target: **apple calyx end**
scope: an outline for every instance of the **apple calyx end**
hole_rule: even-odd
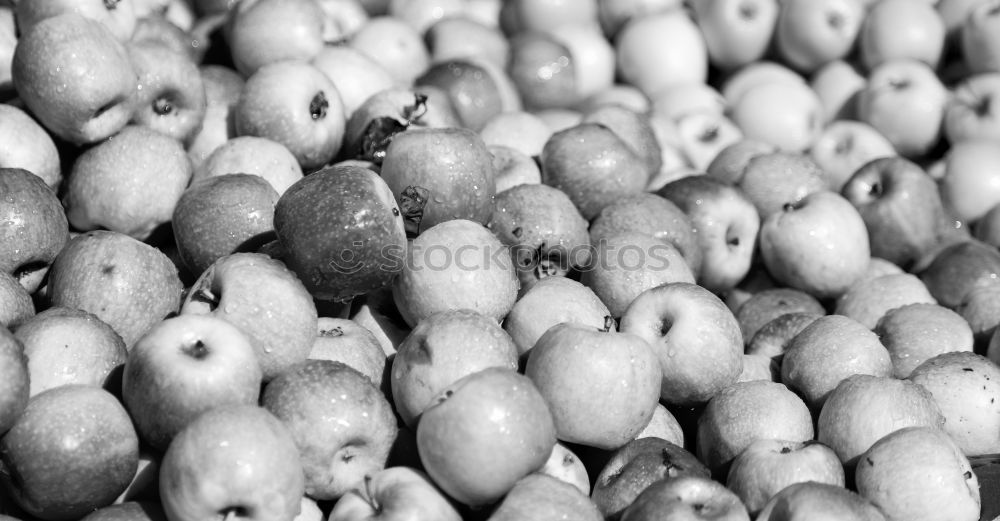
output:
[[[311,118],[314,120],[320,120],[326,117],[329,106],[329,102],[323,90],[317,92],[310,102],[309,109]]]
[[[202,340],[198,339],[193,343],[182,347],[181,351],[185,354],[197,360],[204,360],[211,352]]]
[[[402,192],[400,196],[399,207],[403,217],[405,230],[409,238],[416,237],[420,232],[420,227],[425,208],[431,192],[425,187],[411,185],[406,187]]]
[[[109,10],[113,10],[117,9],[118,5],[119,4],[121,0],[104,0],[104,6]]]

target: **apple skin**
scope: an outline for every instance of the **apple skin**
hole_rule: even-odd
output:
[[[739,184],[749,162],[755,157],[776,152],[778,150],[773,145],[757,140],[745,138],[724,148],[723,148],[706,168],[707,177],[713,178],[728,184],[735,185]]]
[[[259,0],[239,3],[232,8],[228,28],[228,41],[235,67],[244,77],[249,77],[262,67],[269,64],[289,60],[310,60],[324,47],[322,29],[324,14],[316,0]]]
[[[230,67],[218,65],[205,65],[198,68],[205,91],[206,106],[204,118],[200,127],[191,138],[188,144],[188,152],[196,172],[207,157],[217,148],[221,146],[236,135],[234,122],[230,116],[237,104],[245,83],[243,77]]]
[[[726,482],[727,487],[739,496],[751,514],[757,514],[765,505],[769,499],[788,486],[796,483],[815,482],[843,487],[845,483],[844,469],[837,455],[827,446],[812,440],[797,442],[762,438],[751,443],[732,463]]]
[[[746,87],[745,92],[730,104],[728,114],[731,119],[746,137],[772,144],[780,150],[795,152],[805,151],[813,144],[822,130],[824,108],[818,96],[805,82],[768,81]]]
[[[810,86],[818,95],[824,108],[824,114],[827,122],[848,120],[856,119],[857,95],[867,84],[866,77],[852,64],[844,60],[835,60],[828,63],[813,73],[810,79]]]
[[[44,128],[23,110],[5,103],[0,105],[0,143],[0,169],[21,168],[41,177],[52,190],[56,192],[63,179],[59,153],[52,138]]]
[[[0,326],[13,330],[35,315],[35,306],[30,293],[12,276],[6,273],[0,272]]]
[[[582,521],[601,521],[605,519],[587,495],[583,494],[573,486],[554,477],[540,473],[533,473],[519,480],[498,504],[487,521],[545,521],[553,519],[570,519]]]
[[[923,282],[915,275],[908,273],[885,275],[859,281],[838,298],[833,312],[853,319],[874,330],[879,320],[891,310],[910,304],[937,304],[936,300],[932,297]]]
[[[130,483],[138,464],[139,441],[126,410],[112,394],[96,386],[77,384],[51,389],[32,398],[21,416],[0,441],[0,458],[6,470],[2,480],[4,489],[17,505],[33,516],[55,521],[77,519],[98,508],[109,505]],[[58,466],[60,472],[52,472],[53,465]]]
[[[75,144],[86,144],[100,141],[118,132],[131,119],[137,80],[124,47],[104,25],[74,13],[68,13],[43,20],[21,36],[15,49],[12,68],[13,82],[22,101],[47,129],[58,137]]]
[[[442,391],[464,376],[491,367],[501,367],[512,370],[518,370],[518,353],[512,339],[502,331],[494,319],[469,310],[463,309],[436,313],[420,320],[417,325],[399,346],[392,361],[390,385],[395,411],[409,427],[415,428],[422,413]]]
[[[371,96],[385,89],[393,88],[395,84],[391,74],[374,60],[358,50],[348,46],[338,46],[326,45],[313,58],[311,63],[325,74],[334,84],[341,96],[344,106],[345,114],[348,118]]]
[[[781,372],[780,367],[783,356],[794,337],[810,324],[823,315],[809,312],[789,312],[781,315],[768,322],[758,329],[751,339],[746,348],[746,356],[765,356],[771,359],[774,364],[770,369],[777,372],[773,375],[775,381],[780,381]]]
[[[542,335],[550,328],[560,323],[573,322],[601,329],[606,323],[606,317],[610,316],[610,311],[591,289],[577,281],[566,277],[548,277],[540,280],[517,300],[503,322],[503,328],[512,337],[520,356],[528,353]]]
[[[788,204],[800,203],[809,194],[829,189],[830,183],[827,173],[813,160],[806,154],[779,151],[761,154],[749,158],[736,184],[757,209],[761,220],[764,221],[773,214],[782,212]]]
[[[981,504],[979,482],[968,460],[946,432],[934,427],[907,427],[881,438],[860,457],[855,479],[858,492],[873,503],[890,519],[974,521],[980,518]],[[901,455],[919,453],[921,457],[918,461]]]
[[[893,370],[890,355],[873,332],[856,321],[840,315],[827,315],[815,320],[792,339],[783,357],[781,381],[802,396],[813,411],[819,411],[830,393],[847,377],[858,374],[873,375],[879,377],[889,377]]]
[[[422,464],[434,482],[451,497],[470,506],[483,505],[497,500],[509,491],[519,479],[542,468],[556,443],[555,427],[546,401],[528,378],[508,369],[489,368],[461,378],[441,394],[434,404],[424,412],[417,427],[417,446]]]
[[[944,177],[939,181],[941,198],[945,208],[952,212],[954,217],[967,223],[973,223],[981,218],[994,206],[1000,203],[1000,176],[996,172],[995,167],[1000,164],[1000,146],[995,141],[985,140],[974,140],[956,143],[949,149],[944,159],[945,168]]]
[[[158,43],[130,43],[127,48],[130,60],[139,79],[139,86],[134,102],[133,122],[152,128],[185,143],[189,141],[201,127],[207,105],[205,87],[196,64],[189,56],[174,51]]]
[[[382,389],[388,363],[387,356],[375,334],[354,320],[340,318],[320,317],[317,322],[317,335],[307,359],[338,361],[355,369],[369,378],[378,388]]]
[[[1000,72],[1000,41],[997,34],[997,28],[1000,24],[1000,16],[998,16],[997,3],[990,1],[979,2],[973,7],[965,18],[960,31],[960,45],[965,63],[973,73],[992,72]]]
[[[472,18],[467,11],[464,16],[444,17],[436,21],[426,29],[424,36],[432,62],[443,62],[451,59],[475,57],[489,62],[501,68],[508,63],[510,52],[510,45],[506,37],[498,27],[491,25],[486,21]],[[483,0],[488,4],[493,0]]]
[[[364,168],[348,166],[328,168],[297,181],[279,199],[274,210],[274,228],[279,241],[286,252],[285,262],[299,277],[313,296],[323,300],[344,301],[387,285],[403,266],[389,264],[387,255],[401,255],[406,247],[403,218],[389,187],[376,173]],[[340,208],[337,212],[316,213],[323,208]]]
[[[733,70],[763,58],[771,42],[778,21],[780,1],[774,0],[759,0],[752,2],[738,2],[730,0],[708,0],[691,3],[694,19],[703,36],[711,64],[725,71]]]
[[[802,291],[784,287],[775,287],[756,291],[742,304],[736,309],[735,316],[740,326],[744,342],[749,344],[762,328],[774,320],[788,313],[805,313],[816,316],[826,315],[826,311],[821,302],[814,297]]]
[[[555,478],[576,488],[585,496],[590,497],[590,479],[586,468],[582,460],[565,445],[557,442],[544,466],[538,472]]]
[[[944,123],[944,136],[952,143],[976,139],[1000,139],[1000,108],[997,103],[1000,98],[1000,72],[972,75],[967,77],[956,86],[946,108]]]
[[[863,374],[857,374],[844,378],[830,394],[817,419],[817,439],[831,447],[849,471],[853,471],[863,453],[881,438],[904,427],[925,426],[932,428],[942,428],[946,420],[930,391],[911,381],[895,379],[889,376],[874,376]]]
[[[603,125],[610,129],[622,139],[645,163],[650,177],[659,172],[663,165],[661,150],[649,117],[645,115],[645,111],[635,111],[616,104],[594,108],[584,113],[582,123],[595,123]]]
[[[40,285],[51,264],[69,239],[69,225],[61,204],[56,195],[41,178],[26,170],[2,168],[0,172],[0,191],[8,195],[0,203],[0,252],[0,270],[14,277],[30,293],[34,293]]]
[[[323,360],[310,360],[292,367],[267,384],[261,399],[262,406],[288,426],[298,448],[306,479],[305,490],[309,496],[318,500],[336,499],[362,484],[366,477],[383,469],[397,434],[396,420],[389,402],[368,378],[343,363]]]
[[[678,521],[702,519],[712,519],[718,521],[750,521],[750,517],[745,507],[737,496],[717,481],[702,477],[690,476],[683,476],[659,481],[646,488],[624,512],[620,521]]]
[[[783,211],[769,215],[762,224],[759,239],[762,256],[768,271],[779,281],[791,287],[803,290],[819,298],[836,297],[848,289],[865,271],[871,256],[867,229],[859,213],[845,198],[833,192],[820,191],[808,195],[797,203],[787,205]],[[827,254],[830,250],[839,252],[835,257]]]
[[[785,61],[795,68],[804,72],[812,72],[828,62],[843,58],[853,49],[858,34],[866,17],[864,5],[858,0],[827,0],[820,2],[813,0],[782,0],[775,30],[775,45]]]
[[[267,181],[280,197],[293,184],[303,177],[303,171],[296,158],[285,146],[269,139],[251,136],[229,137],[216,148],[195,167],[190,185],[208,178],[237,173],[255,175]],[[193,154],[189,146],[189,155]]]
[[[435,63],[414,81],[416,86],[433,86],[442,90],[451,102],[457,113],[462,126],[478,132],[489,119],[501,112],[509,110],[520,110],[520,99],[510,79],[500,70],[489,62],[473,58],[460,58]]]
[[[348,492],[337,501],[329,515],[327,521],[362,521],[371,520],[400,521],[404,520],[417,521],[461,521],[462,517],[427,477],[420,471],[409,467],[399,466],[385,469],[375,473],[365,479],[365,485]]]
[[[79,521],[168,521],[162,508],[155,502],[150,501],[138,502],[130,501],[104,507],[93,512],[84,517]]]
[[[409,24],[395,17],[378,15],[371,18],[348,39],[348,45],[369,56],[390,73],[397,84],[404,86],[412,85],[415,79],[427,69],[430,63],[429,53],[419,32]]]
[[[945,248],[935,255],[929,265],[918,274],[939,304],[954,309],[961,305],[975,288],[991,286],[1000,273],[1000,253],[994,248],[975,239],[956,243]]]
[[[128,349],[151,328],[179,308],[183,286],[175,266],[165,254],[153,247],[122,234],[105,231],[95,231],[76,236],[66,245],[56,258],[49,273],[48,294],[52,305],[75,308],[92,313],[109,325],[120,335]]]
[[[45,19],[71,12],[85,17],[100,23],[109,29],[118,41],[126,42],[132,37],[137,21],[134,2],[130,0],[121,0],[114,2],[101,2],[94,0],[44,0],[21,4],[20,2],[15,3],[18,28],[22,34],[29,32],[32,28]]]
[[[274,237],[274,207],[278,200],[278,193],[264,178],[247,174],[227,174],[221,176],[211,177],[189,186],[182,194],[174,210],[171,226],[181,259],[192,274],[199,275],[218,259],[236,251],[249,250]]]
[[[942,57],[945,44],[946,30],[944,22],[932,2],[911,3],[906,0],[888,0],[877,2],[869,9],[858,38],[861,62],[870,70],[885,62],[897,59],[912,59],[921,61],[933,68],[937,67]],[[906,26],[906,30],[899,29]]]
[[[937,184],[919,165],[900,157],[885,157],[872,160],[857,170],[843,186],[842,193],[855,207],[866,224],[872,256],[882,258],[904,268],[909,268],[922,259],[940,243],[947,227],[951,225],[943,207]]]
[[[602,469],[595,482],[592,499],[606,519],[616,521],[641,492],[658,481],[685,476],[693,476],[710,478],[710,471],[694,455],[680,446],[659,438],[651,437],[634,440],[615,451],[608,462]]]
[[[914,369],[907,379],[930,391],[944,417],[943,430],[948,433],[967,457],[1000,452],[1000,430],[997,398],[1000,398],[1000,368],[985,356],[966,351],[943,353],[928,359]]]
[[[756,521],[795,521],[817,520],[886,521],[885,517],[878,508],[865,498],[841,486],[815,482],[805,482],[791,485],[783,489],[772,497],[758,515]]]
[[[314,342],[318,318],[315,304],[300,280],[281,262],[259,253],[236,253],[221,258],[202,273],[189,290],[180,309],[181,314],[210,315],[230,323],[242,331],[253,347],[263,373],[264,382],[269,381],[296,363],[306,360]]]
[[[638,88],[648,96],[672,84],[688,82],[705,82],[708,75],[709,56],[705,41],[696,24],[683,9],[669,9],[633,19],[621,29],[616,38],[616,66],[619,77]],[[651,48],[661,49],[656,53],[647,52]]]
[[[195,521],[222,515],[246,514],[239,516],[252,521],[292,521],[299,513],[305,486],[304,472],[299,461],[299,452],[289,430],[268,411],[258,406],[234,405],[212,409],[199,416],[174,438],[162,459],[160,474],[160,496],[168,519],[175,521]]]
[[[893,376],[897,378],[907,378],[915,368],[928,359],[947,352],[972,352],[974,343],[973,332],[968,322],[957,313],[940,305],[932,304],[911,304],[891,310],[880,319],[874,330],[891,355],[894,369]]]
[[[343,104],[334,84],[318,69],[305,61],[282,61],[263,66],[248,78],[235,109],[235,127],[238,135],[248,135],[267,138],[285,145],[295,156],[304,170],[310,172],[322,167],[335,158],[341,147],[345,135],[346,119]],[[287,82],[294,77],[294,89]]]
[[[541,184],[541,171],[534,159],[521,151],[504,145],[486,145],[493,158],[493,163],[495,174],[496,193],[499,194],[507,190],[523,184]]]
[[[3,392],[0,401],[0,433],[6,433],[21,416],[29,400],[30,394],[29,376],[26,357],[23,352],[23,346],[19,340],[5,328],[0,328],[0,374],[3,378]]]
[[[564,323],[552,327],[539,339],[529,353],[524,374],[533,381],[536,387],[548,403],[555,423],[558,438],[563,441],[609,450],[617,449],[636,437],[649,422],[659,399],[662,376],[659,359],[645,340],[635,335],[605,331],[573,323]]]
[[[492,214],[495,191],[495,173],[491,157],[483,140],[474,131],[458,128],[414,129],[395,135],[388,147],[381,169],[381,176],[391,190],[402,211],[409,232],[417,234],[440,223],[454,219],[466,219],[486,224]],[[450,172],[447,176],[440,175],[443,170]]]
[[[76,309],[57,307],[50,307],[18,326],[14,334],[22,344],[25,355],[28,359],[29,380],[32,397],[48,389],[68,384],[88,384],[112,389],[128,356],[124,342],[112,328],[92,314]]]
[[[342,157],[352,157],[381,164],[392,137],[406,129],[427,128],[460,127],[459,118],[454,107],[445,93],[434,87],[424,87],[419,90],[395,87],[381,90],[369,96],[352,113],[347,122],[345,138],[341,153]]]
[[[900,155],[907,157],[918,157],[926,154],[940,141],[945,108],[948,98],[948,92],[934,71],[927,64],[911,59],[900,58],[884,62],[870,71],[867,86],[858,93],[858,113],[859,119],[875,128],[892,143]]]
[[[566,130],[555,133],[545,144],[541,157],[543,183],[565,191],[586,220],[593,219],[606,206],[616,201],[621,197],[643,192],[649,178],[649,171],[643,159],[634,153],[624,139],[607,127],[598,123],[581,123]]]
[[[620,331],[638,335],[650,344],[659,358],[663,376],[661,387],[661,400],[669,404],[684,406],[703,404],[716,394],[735,382],[742,369],[743,341],[736,318],[720,299],[707,290],[692,283],[679,282],[661,285],[643,292],[630,305],[623,316],[620,325]]]
[[[698,272],[698,284],[713,291],[720,291],[732,288],[749,272],[758,234],[760,219],[756,209],[741,189],[707,176],[690,176],[669,183],[658,190],[657,194],[676,204],[691,220],[702,259]]]
[[[809,156],[825,171],[830,189],[839,192],[857,170],[872,160],[879,158],[896,156],[896,152],[892,144],[874,128],[862,122],[839,120],[830,123],[823,131],[809,150]]]
[[[236,326],[216,317],[197,315],[181,315],[161,322],[140,339],[129,352],[122,378],[122,394],[124,403],[134,422],[142,440],[156,449],[165,450],[175,435],[202,413],[212,408],[232,404],[256,405],[260,392],[262,372],[253,347],[247,338]]]

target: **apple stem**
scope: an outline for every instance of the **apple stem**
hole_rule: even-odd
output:
[[[314,120],[319,120],[325,118],[329,107],[329,103],[324,92],[320,90],[312,99],[309,107],[311,118]]]
[[[606,332],[610,332],[614,326],[615,322],[614,318],[610,315],[606,315],[604,318],[604,325],[601,331]]]
[[[382,512],[381,506],[375,498],[371,488],[372,476],[370,475],[365,475],[364,479],[365,493],[366,498],[369,504],[376,514],[378,514]]]

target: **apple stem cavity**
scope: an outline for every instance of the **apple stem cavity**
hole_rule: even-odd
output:
[[[115,10],[120,2],[122,0],[104,0],[104,4],[107,10]]]
[[[158,115],[163,116],[168,115],[173,112],[174,108],[172,104],[168,99],[164,98],[157,98],[153,103],[153,111]]]
[[[604,325],[601,329],[602,332],[610,332],[613,327],[615,327],[615,322],[614,318],[610,315],[605,315],[604,320]]]
[[[413,238],[420,234],[420,226],[425,207],[430,194],[429,190],[423,187],[410,185],[406,187],[400,195],[400,207],[404,221],[404,225],[408,238]]]
[[[329,106],[329,102],[324,92],[320,90],[312,99],[309,107],[310,115],[313,120],[320,120],[326,117]]]
[[[427,112],[427,94],[414,94],[414,105],[404,106],[402,110],[402,121],[389,117],[374,118],[367,126],[364,132],[361,147],[360,158],[380,165],[384,159],[388,147],[395,135],[406,130],[413,124],[419,121],[422,116]]]
[[[755,19],[757,17],[758,11],[757,6],[750,2],[744,2],[740,4],[738,9],[739,15],[743,20],[748,21]]]
[[[185,354],[199,360],[205,359],[209,354],[209,350],[202,340],[199,339],[192,344],[184,346],[182,350]]]
[[[248,517],[248,511],[243,507],[236,506],[238,507],[228,507],[218,511],[222,521],[231,521],[236,519]]]

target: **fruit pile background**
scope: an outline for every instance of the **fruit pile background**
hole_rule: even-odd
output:
[[[1000,0],[0,0],[0,521],[231,521],[480,520],[971,521],[1000,518]]]

